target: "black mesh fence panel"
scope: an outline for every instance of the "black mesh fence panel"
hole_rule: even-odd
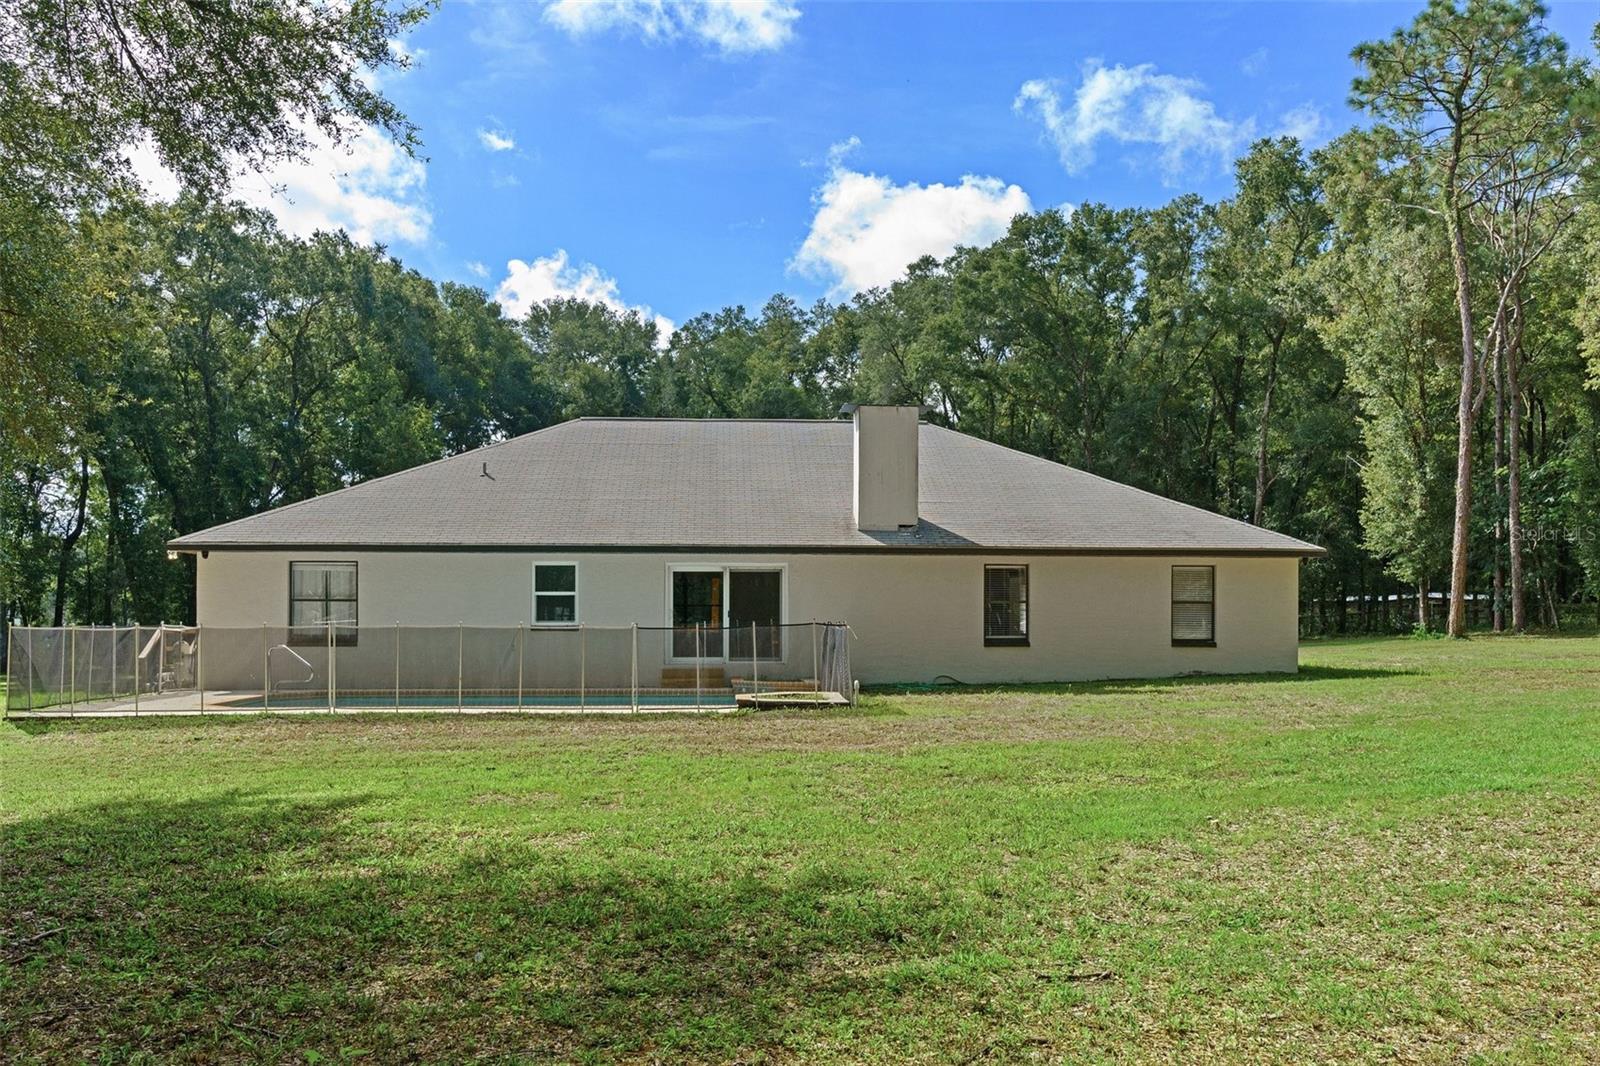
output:
[[[494,627],[437,626],[320,627],[14,627],[9,635],[10,672],[4,708],[7,714],[311,713],[420,710],[609,712],[730,709],[744,696],[824,692],[853,700],[848,627],[834,622],[786,625],[642,627],[555,625]]]

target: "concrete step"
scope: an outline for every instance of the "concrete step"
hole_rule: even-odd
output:
[[[695,667],[664,667],[661,674],[660,687],[693,689],[698,684],[703,688],[727,688],[725,668],[702,665],[697,673]]]

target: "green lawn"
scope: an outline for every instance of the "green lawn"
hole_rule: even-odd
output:
[[[4,882],[0,889],[0,1045],[12,1060],[197,1061],[457,1060],[756,1061],[1276,1060],[1567,1061],[1600,1058],[1600,639],[1362,640],[1305,646],[1296,679],[1213,679],[878,695],[848,713],[589,720],[479,717],[185,719],[0,725]]]

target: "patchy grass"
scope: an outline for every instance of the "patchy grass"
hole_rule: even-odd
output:
[[[555,719],[478,717],[186,719],[11,724],[0,728],[4,883],[0,901],[0,1044],[12,1060],[198,1061],[451,1060],[1266,1060],[1565,1061],[1600,1058],[1600,644],[1593,638],[1496,638],[1470,642],[1375,640],[1306,645],[1300,676],[885,693],[848,712],[783,712],[719,718]]]

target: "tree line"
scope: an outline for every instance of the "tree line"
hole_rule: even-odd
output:
[[[1562,625],[1600,605],[1600,208],[1592,167],[1599,99],[1592,67],[1571,57],[1532,2],[1435,2],[1389,39],[1359,46],[1352,97],[1369,121],[1312,153],[1290,138],[1260,140],[1237,162],[1231,194],[1215,203],[1187,194],[1153,210],[1090,204],[1017,217],[998,242],[912,263],[901,280],[843,301],[803,306],[780,293],[756,311],[736,306],[694,316],[666,337],[644,316],[578,300],[552,300],[513,320],[480,288],[428,280],[384,250],[332,233],[299,240],[280,233],[270,216],[230,202],[203,165],[174,203],[153,202],[57,115],[38,119],[79,157],[0,160],[7,189],[0,203],[6,481],[0,485],[0,614],[29,625],[192,618],[192,563],[165,557],[167,538],[582,415],[830,418],[842,402],[926,403],[934,422],[1327,546],[1302,572],[1303,623],[1309,633]],[[351,53],[333,52],[283,76],[320,77],[311,103],[408,128],[380,99],[322,97]],[[325,30],[368,44],[417,12],[349,4]],[[187,111],[174,118],[173,152],[214,135]]]

